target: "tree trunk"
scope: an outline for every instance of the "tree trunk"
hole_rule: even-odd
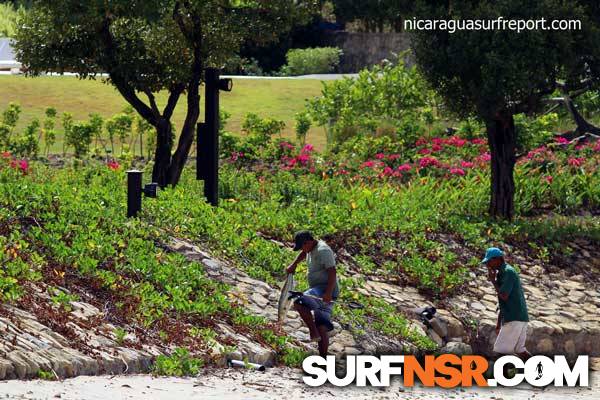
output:
[[[489,208],[489,212],[492,217],[498,217],[509,220],[513,219],[514,213],[514,194],[515,190],[513,173],[516,159],[516,132],[512,113],[505,111],[501,111],[486,120],[486,125],[491,158],[491,196]]]
[[[157,139],[153,170],[152,175],[152,181],[159,184],[158,185],[164,188],[168,183],[168,171],[171,164],[171,152],[173,144],[173,136],[170,121],[164,118],[160,118],[156,128],[157,132]]]

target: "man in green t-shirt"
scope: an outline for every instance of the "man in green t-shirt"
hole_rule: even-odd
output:
[[[525,299],[519,276],[516,270],[504,261],[504,253],[500,249],[493,247],[486,250],[485,258],[481,261],[488,267],[488,278],[493,285],[498,296],[500,310],[496,330],[497,337],[494,346],[494,352],[502,354],[517,354],[523,361],[532,356],[525,347],[527,328],[529,318]]]
[[[331,318],[333,303],[339,295],[339,287],[336,274],[335,261],[335,255],[331,248],[322,240],[316,240],[309,231],[301,231],[294,234],[294,251],[301,251],[292,264],[286,268],[287,273],[293,274],[301,261],[306,260],[308,265],[308,273],[307,277],[309,288],[304,294],[295,300],[294,307],[297,311],[309,330],[311,341],[318,342],[320,356],[326,356],[329,344],[329,332],[334,329]]]

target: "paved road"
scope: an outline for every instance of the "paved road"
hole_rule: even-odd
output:
[[[311,388],[304,385],[300,379],[299,371],[286,368],[279,368],[261,372],[225,369],[207,370],[199,378],[157,378],[147,375],[84,377],[79,377],[61,382],[37,381],[8,381],[0,382],[0,398],[23,399],[62,399],[117,400],[122,399],[145,400],[156,399],[167,400],[202,399],[228,400],[235,399],[304,399],[311,400],[340,398],[361,399],[491,399],[499,400],[520,399],[540,399],[557,400],[567,398],[571,400],[600,398],[600,372],[593,372],[590,378],[590,388],[558,388],[550,387],[543,390],[526,386],[515,388],[478,388],[445,390],[419,387],[403,389],[397,381],[386,389],[349,387],[343,388],[329,387]]]
[[[358,76],[358,74],[312,74],[314,75],[290,76],[286,76],[282,77],[276,76],[242,76],[226,75],[222,75],[222,77],[227,78],[231,78],[235,80],[291,80],[321,80],[321,81],[341,79],[345,77],[349,77],[353,78]],[[0,75],[14,75],[9,71],[0,71]],[[77,74],[73,73],[65,73],[64,76],[77,76]],[[61,76],[63,75],[57,74],[48,74],[44,76]],[[98,74],[97,77],[107,77],[107,74]]]

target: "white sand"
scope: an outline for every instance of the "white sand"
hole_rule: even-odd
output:
[[[421,387],[403,388],[397,380],[387,389],[350,387],[338,388],[330,386],[318,388],[310,388],[301,381],[300,371],[286,368],[276,368],[263,372],[226,369],[206,370],[199,378],[155,378],[149,375],[109,376],[90,377],[82,376],[61,382],[41,381],[0,381],[0,398],[31,399],[94,399],[102,400],[137,399],[141,400],[158,399],[170,400],[197,399],[283,399],[288,400],[305,399],[310,400],[339,398],[366,399],[394,399],[398,398],[415,399],[458,399],[462,398],[507,400],[512,399],[600,399],[600,372],[593,372],[590,378],[590,388],[556,388],[550,387],[543,390],[526,385],[516,388],[483,388],[447,390]]]

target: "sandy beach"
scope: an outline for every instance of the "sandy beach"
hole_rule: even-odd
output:
[[[404,388],[396,379],[389,388],[361,388],[351,387],[339,388],[331,386],[312,388],[305,385],[301,380],[301,371],[287,368],[275,368],[262,372],[233,369],[206,369],[200,376],[191,378],[178,378],[156,377],[149,375],[107,376],[82,376],[62,381],[42,381],[38,380],[24,381],[13,380],[0,382],[0,398],[19,399],[69,399],[110,400],[131,399],[138,400],[157,399],[161,400],[206,399],[230,400],[237,399],[330,399],[336,397],[356,399],[458,399],[462,398],[503,400],[512,399],[563,399],[568,396],[571,400],[580,399],[597,399],[600,395],[600,372],[591,372],[589,388],[557,388],[551,387],[540,389],[525,385],[514,388],[476,388],[447,390],[420,387]]]

